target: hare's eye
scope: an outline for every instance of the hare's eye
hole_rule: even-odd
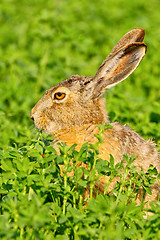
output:
[[[61,92],[56,92],[54,95],[54,99],[61,100],[65,98],[66,94]]]

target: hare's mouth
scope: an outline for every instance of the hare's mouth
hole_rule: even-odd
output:
[[[54,122],[50,121],[51,120],[47,118],[47,119],[43,117],[43,118],[38,117],[38,119],[34,119],[34,123],[36,128],[41,131],[43,131],[47,134],[51,134],[52,135],[56,129],[56,126]]]
[[[46,119],[38,117],[39,118],[34,118],[34,122],[35,126],[38,130],[42,130],[46,132],[47,124],[47,123]]]

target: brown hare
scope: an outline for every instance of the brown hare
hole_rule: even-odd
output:
[[[107,58],[100,66],[96,74],[92,77],[74,75],[48,90],[31,111],[31,119],[33,119],[37,128],[44,131],[49,134],[54,135],[54,147],[58,150],[57,143],[60,142],[65,142],[69,147],[75,143],[77,144],[77,149],[80,149],[85,142],[94,143],[98,140],[94,136],[98,131],[97,125],[104,122],[109,123],[114,127],[104,132],[104,141],[100,148],[100,157],[109,161],[111,153],[116,163],[122,161],[124,154],[138,156],[134,163],[139,171],[142,167],[146,172],[150,164],[156,166],[157,170],[160,171],[160,161],[157,150],[154,147],[152,143],[141,138],[138,134],[125,125],[123,126],[117,123],[110,123],[108,117],[105,107],[105,100],[103,96],[106,90],[107,89],[119,83],[129,76],[136,68],[146,53],[146,45],[142,42],[144,38],[145,32],[143,29],[133,29],[124,35],[113,49]],[[159,190],[160,188],[157,182],[151,185],[152,195],[147,195],[145,200],[149,202],[154,199],[158,199]],[[97,183],[96,189],[98,188],[100,192],[104,192],[105,183],[108,181],[108,177],[104,176]],[[143,199],[143,193],[140,189],[137,198],[137,204]],[[109,190],[113,188],[116,182],[116,180],[110,185]]]

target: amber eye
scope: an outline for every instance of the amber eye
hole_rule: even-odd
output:
[[[56,92],[54,95],[54,99],[61,100],[65,98],[66,94],[61,92]]]

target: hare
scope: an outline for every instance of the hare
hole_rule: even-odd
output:
[[[65,142],[69,147],[75,143],[77,144],[77,149],[80,149],[85,142],[94,143],[97,141],[95,135],[98,131],[97,125],[104,122],[109,123],[114,127],[104,132],[104,141],[100,148],[100,158],[108,160],[110,159],[110,154],[114,157],[115,163],[123,161],[123,155],[126,154],[138,156],[134,162],[134,164],[139,171],[142,167],[146,172],[150,164],[156,166],[157,170],[160,171],[160,160],[157,151],[151,141],[146,141],[135,132],[125,125],[123,126],[117,123],[110,123],[105,107],[105,100],[103,96],[106,90],[126,79],[137,67],[144,56],[147,48],[143,41],[145,33],[144,29],[133,29],[124,35],[113,49],[104,62],[100,66],[96,74],[92,77],[74,75],[55,86],[46,91],[43,97],[38,102],[32,110],[30,116],[38,129],[43,130],[48,134],[54,135],[54,147],[58,150],[57,143],[60,142]],[[149,202],[158,198],[160,187],[156,181],[151,187],[152,195],[147,195],[145,200]],[[104,176],[96,183],[95,192],[99,189],[100,192],[104,192],[105,183],[108,181],[108,177]],[[141,202],[143,198],[143,191],[140,189],[137,195],[137,203]],[[109,187],[109,191],[116,185],[116,179]],[[87,196],[89,190],[86,190],[85,196]],[[84,164],[78,163],[85,167]]]

